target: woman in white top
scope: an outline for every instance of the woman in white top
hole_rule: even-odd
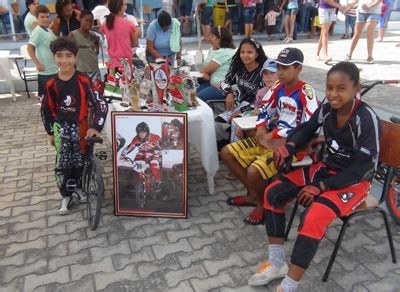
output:
[[[26,16],[24,21],[24,25],[25,29],[29,36],[30,37],[34,29],[38,24],[36,16],[36,9],[38,5],[39,7],[39,0],[26,0],[25,3],[28,12]]]
[[[374,62],[372,55],[374,43],[374,39],[375,29],[379,19],[381,13],[380,8],[382,0],[356,0],[352,5],[358,4],[356,19],[355,33],[352,39],[350,51],[347,55],[345,59],[346,61],[351,60],[354,50],[360,38],[364,28],[365,24],[367,24],[367,49],[368,53],[367,62],[369,64],[373,64]]]

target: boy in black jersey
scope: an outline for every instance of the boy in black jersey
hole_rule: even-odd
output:
[[[72,202],[72,192],[67,190],[68,183],[72,181],[79,182],[83,167],[83,155],[87,149],[87,144],[84,137],[98,136],[104,125],[107,113],[107,105],[98,92],[94,90],[90,78],[85,74],[75,70],[76,58],[78,47],[75,42],[63,37],[51,42],[51,48],[56,63],[59,69],[58,74],[48,80],[45,85],[44,96],[42,101],[41,112],[43,123],[51,145],[55,146],[56,152],[56,162],[55,171],[56,179],[62,198],[58,211],[59,215],[67,215],[70,211],[70,206]],[[82,203],[86,202],[86,198],[79,189],[77,192],[78,200]],[[89,121],[89,110],[93,110],[93,118]]]
[[[345,216],[349,214],[364,201],[370,188],[379,152],[380,122],[377,116],[369,106],[357,98],[360,89],[359,80],[359,70],[354,64],[347,62],[341,62],[332,67],[328,72],[326,86],[326,97],[328,102],[318,108],[309,121],[297,127],[289,136],[285,145],[275,149],[273,157],[278,168],[282,166],[294,153],[296,149],[303,147],[312,138],[319,127],[323,127],[324,134],[327,147],[327,159],[305,168],[293,171],[272,182],[264,191],[264,205],[269,246],[269,258],[257,272],[249,280],[250,285],[264,285],[277,278],[284,278],[277,291],[296,291],[300,280],[313,258],[329,224],[338,217]],[[289,268],[286,262],[283,246],[284,242],[285,220],[284,212],[288,203],[295,199],[306,208],[298,231],[298,235],[293,250]]]

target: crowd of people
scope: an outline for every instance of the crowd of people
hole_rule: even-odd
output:
[[[198,89],[198,95],[202,100],[218,99],[225,102],[225,111],[216,117],[215,126],[222,160],[231,172],[229,179],[239,179],[247,190],[247,194],[230,197],[226,203],[231,206],[250,206],[254,208],[244,220],[246,224],[254,225],[265,224],[268,238],[268,259],[248,281],[253,286],[265,285],[275,279],[283,278],[278,291],[288,292],[297,291],[300,279],[308,268],[329,225],[335,218],[347,215],[367,197],[379,153],[380,121],[371,108],[359,99],[360,83],[360,71],[352,62],[339,62],[328,71],[326,79],[326,102],[320,105],[311,85],[300,78],[305,56],[300,50],[291,46],[283,49],[276,58],[268,57],[261,44],[251,37],[244,38],[236,50],[228,27],[210,27],[205,30],[211,46],[202,68],[203,78]],[[24,26],[29,34],[28,51],[39,72],[38,94],[42,99],[41,113],[45,129],[57,152],[55,174],[62,199],[58,211],[60,215],[70,214],[73,192],[83,204],[87,200],[79,190],[71,191],[67,186],[69,179],[78,180],[83,168],[83,154],[86,148],[84,137],[97,136],[104,126],[108,107],[91,81],[99,75],[98,59],[99,39],[92,31],[95,19],[92,10],[79,11],[71,0],[59,0],[56,5],[57,16],[50,21],[48,7],[38,4],[38,0],[25,0],[28,11]],[[140,33],[137,20],[126,12],[127,0],[109,0],[96,11],[105,11],[98,24],[107,41],[110,61],[118,69],[122,57],[132,63],[133,53],[132,48],[137,47]],[[172,63],[180,61],[181,42],[178,20],[164,10],[149,24],[146,36],[146,58],[150,63],[158,58],[168,58]],[[306,208],[288,266],[284,249],[285,207],[295,199]],[[319,133],[322,128],[327,151],[323,161],[315,160],[311,166],[288,172],[283,171],[291,160],[303,160],[299,150],[307,146]],[[349,59],[366,22],[369,30],[379,21],[379,0],[360,0],[356,11],[357,19]],[[335,8],[348,13],[355,3],[342,5],[326,0],[320,0],[319,14],[322,27],[318,50],[322,49],[325,61],[328,57],[327,40]],[[299,7],[296,1],[283,1],[279,10],[285,10],[285,43],[293,40],[295,15]],[[256,115],[255,130],[242,129],[232,121],[237,116]],[[248,20],[253,18],[257,6],[248,1],[244,12]],[[282,13],[270,9],[265,20],[269,24]],[[368,59],[372,58],[372,46],[368,38]],[[93,119],[88,123],[89,107],[94,109]],[[245,27],[246,36],[251,36],[252,25]],[[189,12],[189,4],[183,1],[182,11]],[[208,10],[206,1],[203,13]],[[148,130],[136,130],[145,134]]]

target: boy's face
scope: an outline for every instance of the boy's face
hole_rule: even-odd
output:
[[[140,140],[144,140],[146,138],[147,134],[147,132],[139,131],[138,135]]]
[[[44,27],[48,27],[49,25],[49,14],[47,13],[39,13],[37,17],[38,23],[38,25]]]
[[[84,16],[84,17],[80,19],[80,27],[84,30],[90,30],[92,28],[93,24],[93,16],[89,15],[88,15]]]
[[[76,62],[76,56],[71,52],[65,49],[64,50],[56,52],[54,56],[56,65],[60,70],[60,72],[65,73],[70,73],[74,71]]]
[[[302,69],[302,65],[294,66],[295,65],[286,66],[279,64],[278,63],[277,68],[278,68],[277,73],[278,78],[281,83],[285,85],[292,85],[292,83],[297,81],[299,77],[299,75]]]
[[[271,88],[276,82],[278,79],[277,73],[272,72],[267,70],[263,70],[263,81],[265,85],[267,88]]]
[[[328,75],[326,83],[326,97],[332,108],[337,109],[343,108],[344,106],[352,104],[355,96],[360,89],[360,86],[354,84],[349,75],[341,72],[333,72]]]

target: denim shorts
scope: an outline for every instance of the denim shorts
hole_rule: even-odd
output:
[[[335,8],[318,8],[318,12],[320,24],[330,24],[334,21],[335,15]]]
[[[210,25],[211,23],[211,19],[213,12],[213,8],[209,6],[205,6],[202,11],[201,16],[201,24],[206,25]]]
[[[243,20],[244,24],[253,24],[255,21],[256,7],[244,7],[243,12]]]
[[[356,20],[357,23],[362,22],[371,22],[373,21],[378,22],[380,15],[377,13],[364,13],[357,11]]]
[[[299,9],[298,8],[294,8],[292,9],[286,9],[285,11],[285,15],[288,16],[295,16],[297,14]]]

